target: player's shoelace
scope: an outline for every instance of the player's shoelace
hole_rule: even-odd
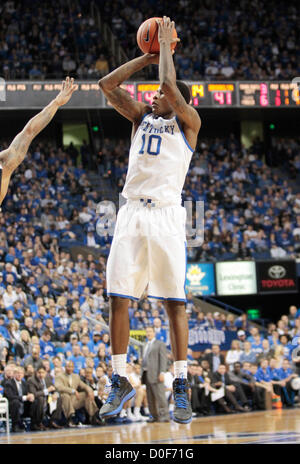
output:
[[[112,377],[111,390],[107,399],[107,403],[112,403],[117,395],[118,392],[120,388],[120,377],[117,375],[113,375]]]
[[[176,406],[176,407],[180,408],[184,408],[184,409],[188,407],[188,403],[187,396],[185,389],[186,388],[186,384],[184,380],[179,379],[176,383],[174,387],[174,398]]]

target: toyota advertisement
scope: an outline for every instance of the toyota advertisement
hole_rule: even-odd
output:
[[[256,262],[257,281],[258,293],[262,294],[279,293],[292,293],[297,292],[297,283],[296,262],[291,260],[281,260],[277,261],[272,261]]]

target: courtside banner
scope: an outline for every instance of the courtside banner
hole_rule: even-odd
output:
[[[255,261],[227,261],[225,262],[217,262],[215,266],[216,272],[217,295],[223,296],[228,295],[248,295],[257,293],[256,274]]]
[[[213,263],[187,263],[186,282],[186,290],[190,291],[194,295],[215,295],[215,288],[214,267]]]
[[[277,261],[257,261],[256,264],[258,293],[262,294],[279,293],[293,293],[298,291],[297,281],[296,262],[292,260],[279,260]]]

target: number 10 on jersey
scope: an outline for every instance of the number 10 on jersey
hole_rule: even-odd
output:
[[[139,152],[139,154],[144,155],[145,145],[147,145],[147,147],[146,152],[150,155],[159,155],[160,151],[162,137],[161,139],[161,136],[151,134],[148,138],[147,134],[143,134],[142,139],[142,146]]]

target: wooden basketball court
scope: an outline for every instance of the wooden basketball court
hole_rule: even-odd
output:
[[[194,419],[189,425],[182,425],[174,422],[149,424],[145,422],[117,425],[108,425],[101,427],[91,427],[71,429],[63,429],[58,431],[34,432],[29,432],[18,434],[0,434],[0,444],[128,444],[148,444],[153,445],[184,444],[188,445],[199,444],[243,444],[300,443],[300,409],[286,410],[275,410],[229,415],[221,415]]]

